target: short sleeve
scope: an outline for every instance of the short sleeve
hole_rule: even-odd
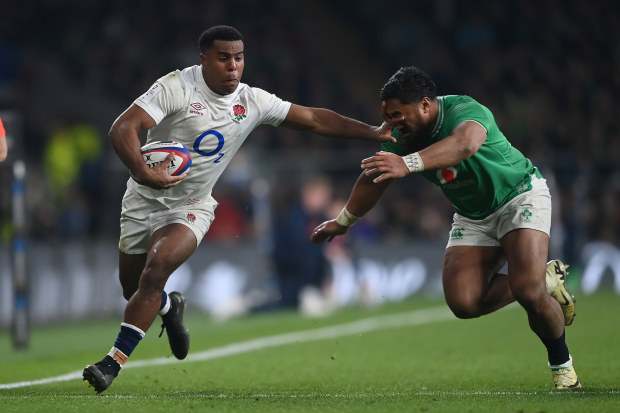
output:
[[[291,106],[291,103],[283,100],[275,95],[267,92],[259,88],[252,88],[256,101],[261,113],[261,123],[278,127],[285,119]]]
[[[494,121],[479,103],[471,99],[469,99],[455,104],[452,109],[454,116],[454,123],[453,127],[455,127],[462,122],[467,121],[475,121],[485,128],[488,133],[494,122]]]
[[[181,75],[179,71],[175,71],[159,79],[153,84],[149,90],[135,100],[134,103],[146,111],[155,121],[158,124],[167,116],[179,110],[183,107],[185,100],[185,88],[181,80]]]

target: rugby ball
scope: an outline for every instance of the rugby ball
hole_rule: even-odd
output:
[[[176,176],[187,172],[192,164],[192,159],[189,150],[181,143],[173,141],[154,141],[156,142],[151,142],[141,147],[141,153],[145,162],[149,168],[151,168],[163,162],[171,152],[175,155],[173,159],[168,167],[168,171],[171,176]]]

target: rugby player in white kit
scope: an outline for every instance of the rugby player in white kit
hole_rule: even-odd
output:
[[[259,125],[265,124],[309,131],[329,137],[367,139],[383,142],[394,142],[389,125],[374,127],[326,109],[304,107],[287,102],[263,90],[240,83],[244,67],[244,38],[235,28],[228,26],[215,26],[202,33],[199,40],[201,64],[172,72],[156,81],[154,85],[115,120],[109,134],[112,144],[119,157],[136,177],[129,179],[122,203],[119,249],[119,277],[127,304],[119,333],[110,351],[100,362],[84,367],[83,378],[99,393],[107,389],[157,316],[161,315],[173,355],[183,360],[189,351],[189,333],[183,323],[184,297],[178,292],[165,293],[164,287],[170,274],[191,256],[208,230],[213,219],[217,201],[210,195],[214,185],[248,135]],[[147,130],[147,141],[174,140],[183,143],[192,153],[192,166],[189,174],[170,176],[166,169],[172,155],[164,163],[149,169],[141,156],[139,134]]]

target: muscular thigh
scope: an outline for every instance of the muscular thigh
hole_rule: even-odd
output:
[[[124,298],[129,299],[137,290],[145,272],[149,284],[163,288],[170,274],[191,256],[196,247],[197,241],[193,231],[183,224],[171,224],[158,229],[153,235],[149,243],[146,253],[138,254],[129,254],[119,250],[119,277],[123,290]]]
[[[188,259],[195,250],[197,246],[197,240],[193,231],[184,224],[175,223],[163,227],[155,231],[150,241],[147,253],[146,267],[154,267],[157,271],[161,271],[169,275],[184,262]]]
[[[501,240],[502,245],[506,252],[508,264],[508,272],[510,287],[518,301],[521,296],[535,294],[545,294],[545,270],[548,257],[548,246],[549,238],[547,234],[541,231],[530,229],[517,229],[506,234]]]
[[[491,279],[503,266],[505,262],[505,257],[501,247],[487,246],[451,246],[446,249],[443,265],[443,284],[445,297],[448,304],[455,303],[463,304],[476,303],[485,295]]]

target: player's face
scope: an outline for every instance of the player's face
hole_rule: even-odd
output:
[[[244,67],[244,46],[242,40],[232,41],[215,40],[212,46],[205,52],[200,55],[203,77],[208,87],[214,92],[221,95],[225,95],[233,93],[240,83]]]
[[[405,104],[397,99],[386,100],[385,111],[386,120],[399,130],[399,137],[404,141],[416,141],[428,139],[434,126],[430,108],[431,103],[430,99],[425,97],[419,102]]]

